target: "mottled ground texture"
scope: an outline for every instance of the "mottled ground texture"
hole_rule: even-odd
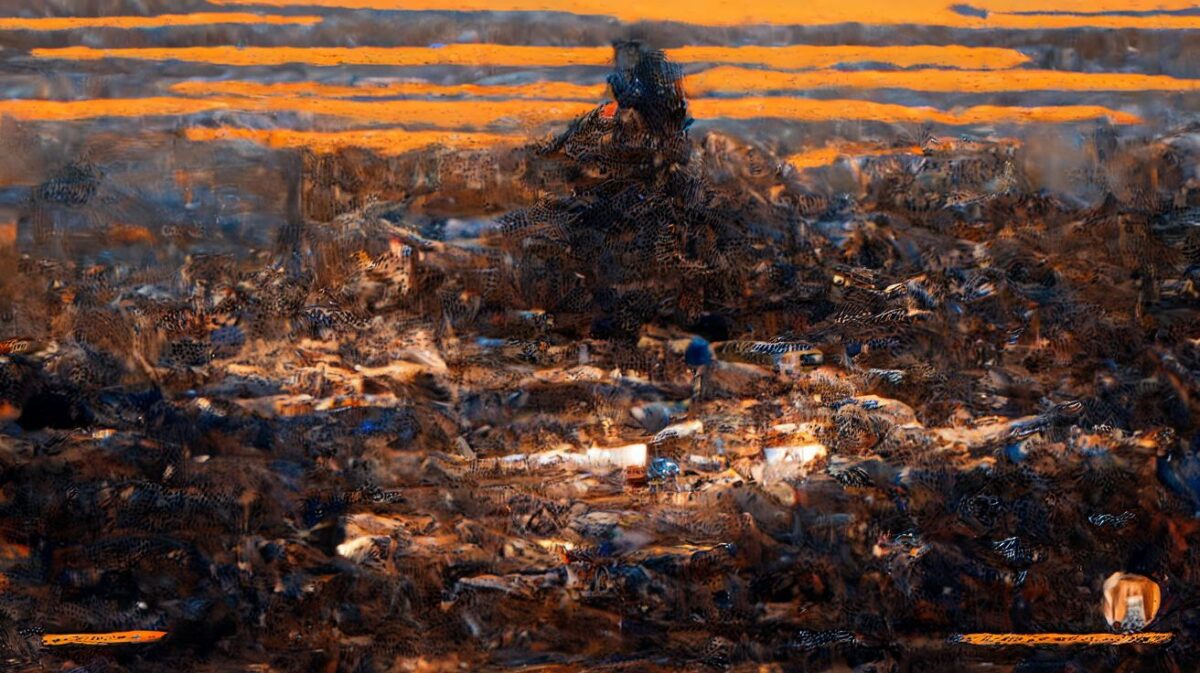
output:
[[[439,0],[334,0],[317,6],[223,3],[16,3],[0,20],[0,555],[0,666],[6,670],[119,671],[1190,671],[1197,656],[1200,522],[1200,126],[1195,125],[1196,12],[1185,4],[1036,7],[1018,0],[949,8],[924,2],[909,16],[859,2],[753,7],[607,6],[581,1],[551,13],[519,0],[487,13]],[[1162,604],[1146,629],[1171,635],[1168,645],[984,647],[954,640],[956,633],[1114,633],[1101,610],[1103,583],[1116,571],[1146,576],[1161,588]],[[166,631],[155,643],[43,646],[43,634]],[[52,24],[52,17],[105,17],[106,24]]]

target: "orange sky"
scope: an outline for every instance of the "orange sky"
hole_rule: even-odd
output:
[[[631,0],[624,2],[601,0],[211,0],[214,4],[233,6],[251,5],[277,7],[307,6],[389,10],[484,11],[558,11],[578,14],[611,16],[626,22],[647,21],[682,21],[705,25],[723,26],[753,24],[816,25],[855,23],[883,25],[918,24],[971,28],[1005,28],[1024,29],[1088,27],[1106,28],[1200,29],[1200,16],[1108,16],[1097,13],[1118,11],[1175,10],[1194,8],[1196,3],[1186,0],[1155,0],[1149,3],[1136,0],[979,0],[963,3],[987,12],[986,17],[957,12],[950,8],[956,3],[950,0],[907,0],[903,2],[887,2],[880,0],[811,0],[780,2],[732,2],[728,0]],[[1025,15],[1020,12],[1074,12],[1066,15]]]
[[[1072,102],[1071,92],[1183,92],[1200,90],[1200,80],[1124,72],[1077,72],[1036,68],[1031,56],[1039,51],[953,45],[883,46],[839,45],[737,46],[685,46],[666,50],[672,61],[693,65],[684,84],[696,119],[780,119],[803,123],[832,121],[969,125],[1058,123],[1103,120],[1120,125],[1143,122],[1135,112],[1096,105],[921,107],[855,99],[818,100],[797,95],[810,90],[904,90],[934,93],[1017,93],[1027,91],[1065,92],[1058,102]],[[267,131],[245,128],[185,129],[188,138],[200,141],[240,139],[271,146],[329,149],[356,145],[389,154],[436,145],[479,147],[515,142],[519,136],[589,111],[607,94],[606,86],[553,79],[516,85],[452,84],[396,79],[358,85],[331,85],[313,81],[261,82],[230,69],[221,81],[186,80],[169,85],[169,95],[138,98],[63,100],[0,99],[0,114],[27,121],[60,121],[149,116],[179,117],[223,111],[258,115]],[[1194,0],[964,0],[978,12],[954,12],[952,0],[911,0],[902,4],[868,0],[801,0],[761,3],[720,0],[635,0],[619,3],[590,0],[210,0],[232,11],[135,17],[0,18],[0,30],[140,29],[225,23],[309,25],[323,21],[320,9],[559,11],[612,16],[623,21],[666,20],[720,26],[761,23],[819,25],[853,22],[885,26],[909,23],[966,28],[1056,28],[1076,26],[1178,28],[1200,28],[1200,17],[1154,14],[1134,17],[1097,14],[1124,10],[1169,11],[1195,7]],[[331,46],[248,46],[229,44],[187,47],[103,48],[82,45],[98,42],[71,39],[69,47],[31,49],[33,58],[88,61],[107,59],[177,61],[235,67],[303,65],[329,67],[364,65],[402,68],[431,65],[532,68],[609,67],[612,47],[453,43],[442,46],[335,47]],[[812,148],[790,158],[795,166],[826,165],[842,154],[905,151],[867,146]],[[238,8],[309,8],[302,17],[233,11]],[[318,119],[326,132],[272,128],[297,117],[302,129]],[[879,64],[868,69],[843,68],[852,64]]]
[[[787,72],[724,66],[697,73],[685,78],[685,90],[690,97],[701,97],[717,93],[760,94],[772,91],[801,91],[809,89],[904,89],[929,92],[989,93],[1026,91],[1179,92],[1200,90],[1200,79],[1180,79],[1167,76],[1124,73],[1090,73],[1042,70],[971,71],[963,70],[924,69],[911,71],[858,71],[822,70]],[[519,85],[442,85],[419,81],[392,81],[354,86],[323,84],[309,81],[268,83],[240,80],[203,81],[194,80],[171,85],[170,91],[183,96],[208,96],[361,98],[415,96],[470,98],[482,97],[525,99],[597,101],[606,95],[607,85],[583,85],[559,81],[540,81]]]
[[[385,155],[400,154],[439,145],[459,149],[476,149],[504,145],[518,145],[528,140],[525,136],[481,133],[456,133],[421,131],[409,131],[401,129],[359,130],[336,132],[317,132],[276,129],[271,130],[223,127],[219,128],[192,128],[185,130],[188,140],[203,142],[238,140],[249,141],[275,148],[288,149],[308,148],[318,152],[328,152],[347,147],[358,147],[372,150]]]
[[[421,81],[401,81],[355,86],[327,85],[315,82],[264,83],[241,80],[204,81],[194,80],[174,84],[169,89],[174,93],[187,96],[231,96],[264,97],[295,96],[339,98],[359,97],[432,96],[521,98],[525,99],[598,101],[605,95],[606,85],[581,85],[556,81],[543,81],[511,86],[466,84],[458,85],[439,85]]]
[[[217,110],[236,110],[259,113],[287,112],[345,118],[361,123],[421,125],[446,129],[484,128],[492,125],[528,127],[569,119],[593,109],[596,103],[584,101],[498,100],[483,105],[473,101],[433,100],[402,100],[366,101],[323,98],[288,97],[268,98],[216,97],[195,99],[160,97],[150,98],[55,101],[19,99],[0,100],[0,114],[28,121],[67,121],[111,116],[120,117],[194,114]],[[858,100],[824,100],[782,97],[751,97],[730,99],[692,99],[690,112],[699,119],[714,118],[740,119],[771,118],[808,122],[846,120],[890,122],[931,122],[952,125],[1048,122],[1070,122],[1105,118],[1116,124],[1140,123],[1138,116],[1098,106],[1056,106],[1028,107],[980,106],[951,111]]]
[[[695,96],[708,95],[716,92],[735,93],[750,93],[777,90],[800,90],[818,88],[880,89],[891,88],[931,92],[987,93],[1029,91],[1100,91],[1123,92],[1150,91],[1200,91],[1200,79],[1180,79],[1167,76],[1126,73],[1090,73],[1063,71],[1023,69],[996,71],[929,69],[898,71],[857,71],[823,70],[796,72],[785,72],[734,67],[718,67],[691,75],[685,81],[688,94]]]
[[[309,25],[322,22],[322,16],[293,16],[267,15],[235,12],[211,13],[172,14],[149,16],[67,17],[51,17],[29,18],[0,17],[0,30],[54,31],[97,28],[139,29],[220,24]]]
[[[116,58],[159,61],[174,60],[237,66],[263,66],[299,63],[320,66],[357,65],[416,66],[425,65],[457,65],[549,67],[584,65],[608,67],[612,59],[612,47],[552,47],[480,44],[450,44],[439,48],[417,47],[242,47],[232,46],[102,49],[81,46],[33,49],[31,53],[35,58],[77,60]],[[842,63],[879,62],[904,67],[923,65],[977,69],[1010,68],[1027,62],[1029,57],[1013,49],[923,45],[877,47],[850,45],[828,46],[794,45],[782,47],[716,47],[694,46],[665,50],[671,59],[681,63],[718,63],[762,66],[783,69],[828,67]]]

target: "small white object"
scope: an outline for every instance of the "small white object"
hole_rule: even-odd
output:
[[[821,443],[809,443],[800,445],[773,447],[768,447],[763,449],[764,456],[767,464],[772,465],[780,463],[797,463],[803,466],[812,462],[818,458],[827,456],[827,448]]]
[[[531,454],[522,453],[512,454],[491,459],[497,467],[512,468],[518,468],[526,465],[537,467],[542,467],[563,462],[574,463],[581,462],[582,456],[564,449],[553,449]]]
[[[345,542],[337,546],[337,555],[352,560],[358,563],[379,559],[381,554],[385,553],[391,546],[390,538],[383,536],[367,536],[359,537]]]
[[[594,466],[611,466],[620,467],[643,466],[647,463],[648,450],[647,445],[643,443],[613,448],[601,448],[597,447],[589,448],[587,452],[587,458],[589,463]]]
[[[1145,627],[1146,621],[1144,607],[1144,599],[1140,596],[1131,596],[1127,598],[1125,618],[1122,623],[1125,628],[1133,630],[1140,630]]]
[[[819,458],[827,456],[827,449],[823,444],[817,443],[771,447],[763,448],[765,462],[761,466],[761,477],[757,477],[764,483],[770,483],[787,478],[800,478],[806,476],[809,466]]]
[[[701,432],[703,428],[702,422],[698,420],[693,420],[671,425],[658,432],[653,438],[652,443],[657,444],[670,439],[685,437]]]
[[[700,469],[705,470],[718,470],[722,466],[720,461],[710,456],[705,456],[694,454],[690,454],[687,458],[688,463],[694,465]]]

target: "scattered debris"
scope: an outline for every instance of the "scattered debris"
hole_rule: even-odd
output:
[[[1084,178],[1119,183],[1122,194],[1092,204],[1033,188],[1013,143],[930,143],[923,151],[865,158],[857,166],[861,196],[821,192],[762,149],[691,128],[677,70],[644,44],[620,43],[608,100],[555,136],[518,150],[512,176],[530,202],[479,226],[434,219],[412,205],[429,193],[360,200],[353,184],[419,170],[419,156],[355,165],[355,153],[304,158],[311,183],[297,190],[337,215],[296,221],[271,250],[219,257],[194,249],[179,271],[103,257],[65,260],[35,251],[0,251],[4,308],[15,316],[0,347],[0,612],[8,659],[27,666],[38,656],[32,624],[60,632],[146,629],[128,634],[43,635],[48,645],[162,641],[172,658],[129,660],[129,670],[191,670],[193,652],[229,669],[252,658],[262,670],[580,670],[580,658],[603,653],[604,670],[897,670],[894,653],[916,642],[983,645],[1166,644],[1161,656],[1193,661],[1200,533],[1200,310],[1186,288],[1196,277],[1199,142],[1193,129],[1161,141],[1121,140],[1134,166]],[[1111,669],[1101,648],[1082,664],[1054,661],[1052,668]],[[443,174],[475,167],[449,154],[434,154]],[[1030,654],[999,649],[994,659],[1019,670]]]

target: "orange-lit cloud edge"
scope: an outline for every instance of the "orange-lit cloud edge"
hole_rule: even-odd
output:
[[[241,80],[206,81],[190,80],[171,85],[170,92],[185,96],[202,96],[281,97],[363,98],[408,96],[487,97],[522,99],[595,101],[605,95],[606,85],[582,85],[558,81],[539,81],[521,85],[482,85],[474,84],[440,85],[422,81],[396,81],[355,86],[323,84],[309,81],[270,83]]]
[[[992,70],[987,71],[930,69],[895,71],[857,71],[823,70],[796,72],[750,69],[726,66],[703,71],[690,76],[684,81],[688,92],[696,96],[720,92],[731,93],[745,93],[823,88],[872,89],[902,89],[927,92],[952,93],[992,93],[1034,91],[1107,92],[1200,91],[1200,79],[1182,79],[1169,76],[1128,73],[1097,73],[1030,69]]]
[[[829,25],[847,23],[886,25],[910,24],[970,28],[1043,29],[1091,27],[1096,28],[1133,28],[1155,30],[1200,28],[1200,17],[1158,13],[1139,16],[1104,14],[1125,11],[1146,11],[1145,4],[1132,0],[1062,0],[1043,2],[1032,0],[981,0],[965,3],[984,11],[980,14],[956,12],[948,0],[909,0],[901,3],[876,0],[808,0],[804,2],[730,2],[726,0],[660,0],[656,2],[612,2],[608,0],[211,0],[214,4],[232,6],[252,5],[277,7],[310,6],[330,8],[414,11],[546,11],[608,16],[627,22],[666,21],[718,26],[761,24],[786,25]],[[1157,0],[1151,11],[1163,12],[1193,8],[1191,0]],[[1020,12],[1050,12],[1046,14],[1024,14]],[[1073,14],[1056,14],[1052,12],[1077,12]]]
[[[185,130],[186,139],[195,142],[246,141],[277,149],[310,149],[318,153],[330,152],[349,147],[365,148],[383,155],[395,155],[436,146],[444,146],[460,150],[479,149],[510,145],[514,146],[528,141],[527,136],[484,133],[463,133],[428,131],[410,131],[402,129],[371,129],[331,132],[300,131],[285,129],[256,129],[225,127],[214,128],[195,127]]]
[[[815,168],[831,165],[843,157],[858,157],[881,156],[899,154],[922,155],[924,151],[918,146],[902,146],[894,147],[875,145],[864,143],[841,143],[806,149],[787,157],[786,162],[799,170]]]
[[[910,71],[857,71],[823,70],[787,72],[723,66],[693,74],[684,80],[685,89],[690,98],[720,93],[757,94],[774,91],[796,91],[816,89],[898,89],[942,93],[988,93],[1038,91],[1083,92],[1183,92],[1200,90],[1200,79],[1181,79],[1168,76],[1121,73],[1091,73],[1043,70],[974,71],[930,69]],[[241,80],[202,81],[192,80],[171,85],[170,92],[185,96],[369,98],[414,96],[595,101],[605,95],[607,85],[585,85],[548,80],[519,85],[442,85],[419,81],[393,81],[354,86],[325,84],[309,81],[270,83]]]
[[[0,114],[27,121],[67,121],[108,117],[177,116],[224,110],[258,113],[284,112],[343,118],[365,123],[418,125],[459,130],[488,127],[493,125],[527,127],[569,119],[593,109],[595,103],[570,101],[514,100],[489,101],[485,106],[473,101],[421,100],[364,101],[322,98],[247,98],[241,97],[185,98],[155,97],[149,98],[60,101],[25,99],[0,100]],[[690,101],[690,110],[697,119],[741,119],[772,118],[806,122],[839,120],[932,123],[956,126],[1001,123],[1055,123],[1106,119],[1115,124],[1136,124],[1142,121],[1137,115],[1093,105],[1018,107],[983,105],[948,111],[927,107],[915,107],[861,100],[824,100],[777,97],[749,97],[724,99],[702,98]]]
[[[0,17],[0,31],[17,30],[46,31],[60,31],[80,29],[113,28],[120,29],[150,29],[168,27],[231,24],[293,25],[312,25],[324,20],[319,16],[291,16],[228,12],[209,12],[207,13],[171,14],[148,16],[70,17],[42,17],[34,18]]]
[[[612,57],[612,47],[556,47],[463,43],[439,47],[245,47],[229,46],[102,49],[83,46],[33,49],[30,54],[37,59],[92,60],[115,58],[155,61],[180,61],[235,66],[265,66],[299,63],[317,66],[372,65],[401,66],[446,65],[540,67],[583,66],[610,66]],[[691,46],[666,50],[667,56],[679,63],[713,63],[761,66],[778,69],[825,68],[844,63],[869,62],[886,63],[901,67],[929,66],[971,69],[1008,69],[1027,63],[1030,57],[1014,49],[950,45],[880,46],[839,45],[835,46],[793,45],[777,47],[750,46],[738,47]]]

